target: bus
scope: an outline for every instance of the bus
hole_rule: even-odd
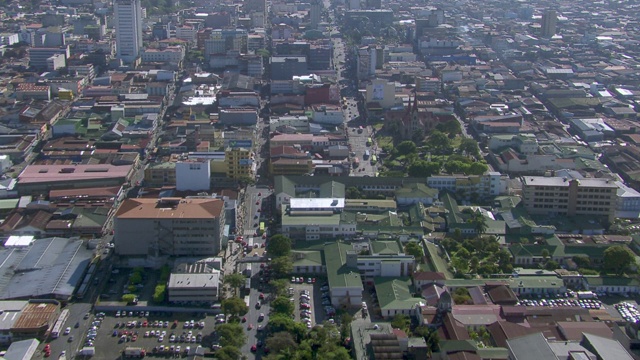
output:
[[[370,137],[367,139],[366,146],[371,146],[373,142],[372,143],[372,138]]]
[[[377,162],[377,157],[376,155],[372,155],[371,158],[370,162],[372,164],[370,165],[375,165]]]
[[[370,151],[369,150],[365,150],[363,157],[364,160],[368,159],[370,155]]]
[[[54,340],[55,339],[59,337],[60,333],[64,331],[64,326],[69,316],[69,310],[67,309],[63,309],[65,310],[62,310],[51,332],[51,336]]]
[[[259,227],[261,236],[263,233],[264,235],[265,228],[265,224],[264,222],[260,222]]]

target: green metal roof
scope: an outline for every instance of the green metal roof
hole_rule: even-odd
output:
[[[362,279],[357,269],[347,267],[346,262],[346,252],[354,249],[349,245],[342,242],[328,243],[324,247],[325,260],[328,280],[330,288],[348,287],[363,289]]]
[[[396,190],[395,193],[397,197],[413,198],[434,197],[438,196],[438,190],[431,188],[425,184],[421,183],[411,183],[413,184],[408,184]]]
[[[590,276],[584,276],[590,286],[640,286],[640,282],[637,279],[625,277],[612,277]]]
[[[18,198],[14,199],[0,199],[0,209],[7,210],[9,210],[17,207],[19,200]]]
[[[400,245],[397,241],[371,241],[371,254],[378,254],[385,255],[398,254],[403,253],[402,247]]]
[[[323,266],[323,252],[318,250],[316,251],[307,251],[293,250],[292,253],[294,261],[293,264],[295,266]]]
[[[374,282],[378,301],[381,309],[410,309],[414,308],[416,304],[425,302],[420,298],[413,297],[412,291],[411,280],[409,277],[392,278],[386,277],[375,277]]]

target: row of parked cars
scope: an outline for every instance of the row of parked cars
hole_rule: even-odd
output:
[[[151,353],[152,355],[163,356],[167,355],[182,356],[186,356],[190,352],[191,348],[190,346],[186,346],[183,351],[180,345],[175,346],[173,345],[168,346],[162,345],[154,347]]]
[[[633,322],[636,323],[640,321],[640,312],[634,304],[625,302],[621,302],[623,303],[615,304],[614,306],[622,317],[624,319],[629,322]]]
[[[587,309],[600,309],[602,306],[602,301],[595,299],[548,299],[532,300],[524,299],[526,300],[521,300],[516,304],[519,305],[530,306],[534,307],[538,306],[543,307],[581,307]]]
[[[91,327],[88,329],[84,345],[86,347],[90,347],[94,346],[94,341],[97,336],[97,332],[102,323],[106,314],[103,312],[97,312],[95,317],[91,324]],[[73,336],[70,336],[68,340],[69,342],[73,342]],[[87,313],[83,319],[89,319],[89,314]],[[75,327],[80,327],[77,323]]]

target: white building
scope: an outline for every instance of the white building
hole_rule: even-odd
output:
[[[482,175],[473,175],[469,176],[459,175],[437,175],[427,178],[427,185],[431,188],[436,189],[440,191],[445,190],[458,194],[462,194],[465,198],[470,196],[475,193],[479,198],[494,197],[506,192],[506,179],[498,172],[489,172]]]
[[[312,107],[313,111],[313,122],[320,124],[334,125],[338,125],[343,124],[344,120],[344,114],[342,110],[339,106],[329,105],[321,104],[323,105],[316,105]]]
[[[295,132],[301,133],[305,133],[309,132],[309,118],[306,116],[282,116],[278,117],[271,117],[269,121],[269,125],[270,133],[282,128],[291,128],[295,130]]]
[[[176,27],[175,37],[178,39],[184,40],[190,42],[195,42],[197,35],[198,31],[195,27],[188,25],[184,25],[182,26]]]
[[[185,55],[185,51],[184,47],[180,46],[170,46],[163,49],[146,49],[142,52],[141,57],[143,62],[151,62],[174,63],[180,63],[184,59]]]
[[[115,27],[116,33],[116,47],[117,53],[116,57],[126,63],[131,63],[137,59],[140,53],[140,49],[143,43],[142,36],[142,13],[140,0],[114,0]]]
[[[376,102],[380,104],[383,109],[389,109],[395,105],[395,84],[384,79],[373,79],[370,84],[367,85],[366,90],[366,97],[367,103]]]
[[[209,304],[217,301],[219,297],[219,291],[221,276],[220,270],[214,267],[220,267],[221,262],[221,258],[210,258],[192,262],[185,262],[179,264],[170,276],[167,287],[168,295],[168,300],[173,303]]]
[[[534,134],[507,134],[505,135],[492,135],[488,143],[488,146],[491,151],[497,151],[509,147],[513,148],[526,155],[537,153],[539,147],[538,142]]]
[[[176,163],[176,189],[179,191],[188,191],[186,190],[195,191],[209,191],[211,179],[210,162],[207,160],[189,160],[187,161],[180,161]]]
[[[4,172],[5,171],[13,165],[13,164],[9,156],[7,155],[0,155],[0,172]]]
[[[356,222],[345,219],[343,213],[345,202],[344,198],[290,198],[288,206],[282,206],[282,234],[290,238],[307,240],[334,239],[338,237],[347,238],[355,236],[356,232]]]

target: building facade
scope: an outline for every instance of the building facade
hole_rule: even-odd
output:
[[[169,198],[151,199],[138,198],[125,200],[120,206],[115,215],[114,227],[115,235],[115,253],[124,256],[190,256],[215,255],[219,253],[224,235],[225,216],[223,200],[210,198]]]
[[[525,207],[530,214],[554,214],[570,216],[578,216],[582,215],[598,217],[606,217],[609,222],[613,222],[615,218],[615,211],[617,203],[617,193],[618,187],[613,180],[601,178],[577,179],[570,179],[559,177],[544,177],[526,176],[522,178],[523,188],[523,199]]]
[[[137,59],[140,53],[140,49],[143,45],[142,34],[142,12],[140,0],[116,0],[114,3],[115,27],[116,33],[116,44],[117,58],[126,63],[132,63]]]

